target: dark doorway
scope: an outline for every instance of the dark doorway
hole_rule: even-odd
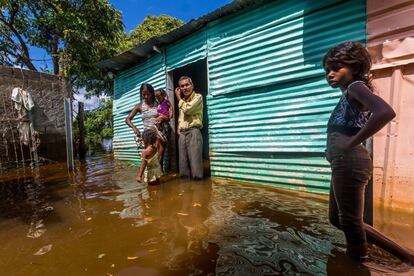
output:
[[[207,106],[207,95],[208,91],[207,72],[207,66],[206,59],[198,61],[168,72],[168,90],[170,99],[174,105],[175,115],[173,125],[173,132],[175,137],[173,137],[171,147],[172,169],[178,171],[178,142],[177,131],[178,121],[178,104],[174,95],[174,90],[178,85],[178,81],[181,76],[187,76],[191,78],[194,85],[194,89],[196,93],[202,94],[203,98],[203,127],[201,131],[203,138],[203,149],[204,171],[205,176],[210,176],[209,151],[208,121]]]

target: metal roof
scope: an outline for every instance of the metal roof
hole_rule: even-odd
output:
[[[161,36],[157,36],[150,39],[146,42],[111,58],[102,61],[97,64],[98,68],[108,71],[120,71],[131,67],[141,62],[147,58],[152,54],[156,52],[154,47],[162,47],[173,43],[205,27],[208,23],[218,19],[249,7],[259,5],[264,2],[269,2],[265,0],[256,1],[254,0],[234,0],[234,1],[204,16],[191,20],[186,24],[181,27]]]

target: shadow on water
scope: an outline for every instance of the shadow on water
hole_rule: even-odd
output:
[[[371,248],[371,261],[364,265],[353,263],[345,254],[343,235],[327,224],[327,197],[285,192],[269,188],[231,183],[221,180],[195,182],[168,177],[164,183],[158,186],[148,186],[135,183],[135,177],[138,168],[125,163],[116,162],[110,155],[100,155],[77,163],[75,172],[69,175],[64,164],[51,164],[35,170],[17,170],[0,175],[0,242],[0,267],[5,275],[214,275],[375,275],[403,273],[407,275],[413,272],[409,267],[378,248]]]

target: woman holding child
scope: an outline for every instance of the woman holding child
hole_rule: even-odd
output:
[[[136,115],[137,113],[141,113],[144,130],[151,130],[155,132],[157,137],[156,141],[157,153],[160,164],[163,162],[163,157],[168,136],[169,125],[168,124],[172,116],[171,105],[165,95],[165,93],[161,88],[154,92],[154,88],[149,83],[143,83],[140,88],[140,96],[141,102],[134,107],[127,117],[125,121],[128,126],[132,128],[136,136],[137,145],[142,148],[144,145],[141,132],[133,123],[132,120]],[[161,102],[157,103],[157,98]]]

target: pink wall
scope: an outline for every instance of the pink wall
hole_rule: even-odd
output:
[[[393,231],[393,225],[399,225],[407,228],[407,233],[412,233],[414,226],[414,2],[407,0],[367,0],[367,18],[368,48],[374,61],[372,73],[374,78],[375,92],[388,102],[393,107],[397,114],[396,118],[382,130],[374,136],[374,225],[378,227],[396,240],[403,241],[406,246],[414,248],[414,240],[411,235],[402,237],[404,231]]]
[[[392,106],[397,114],[396,118],[382,130],[374,136],[374,200],[377,205],[395,208],[403,208],[409,211],[413,212],[414,202],[414,96],[414,64],[388,68],[374,71],[373,74],[375,81],[376,92]]]

